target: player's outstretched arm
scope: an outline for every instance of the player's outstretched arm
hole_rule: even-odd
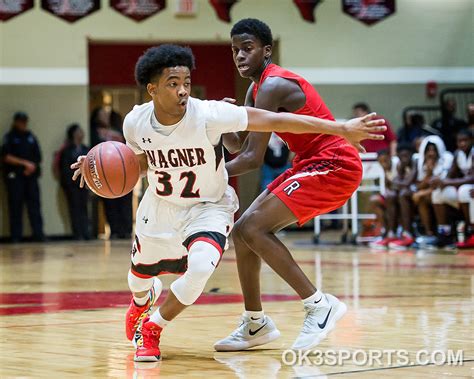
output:
[[[374,119],[377,113],[372,113],[360,118],[355,118],[345,122],[340,122],[316,118],[314,117],[289,113],[276,113],[254,108],[246,107],[248,118],[248,123],[247,130],[252,131],[269,132],[273,131],[278,132],[287,132],[295,134],[314,133],[337,135],[345,138],[362,153],[366,150],[360,145],[360,141],[365,139],[380,140],[384,139],[383,135],[373,133],[386,131],[385,120],[381,119]]]

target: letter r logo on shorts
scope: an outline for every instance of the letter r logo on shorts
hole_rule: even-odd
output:
[[[300,185],[298,181],[294,181],[284,188],[284,192],[287,193],[288,196],[292,196],[290,195],[296,190],[300,188]]]

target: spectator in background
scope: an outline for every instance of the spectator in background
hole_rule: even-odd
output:
[[[470,132],[474,133],[474,103],[469,103],[467,106],[467,114],[468,128],[472,131]]]
[[[396,207],[392,206],[397,195],[392,187],[392,181],[397,174],[397,167],[399,163],[399,160],[397,156],[391,157],[389,151],[385,149],[378,152],[377,155],[377,159],[384,171],[385,183],[385,192],[371,196],[370,203],[372,209],[376,216],[376,222],[380,225],[382,225],[382,239],[369,244],[371,248],[386,248],[389,242],[394,239],[398,224],[398,216]]]
[[[365,140],[361,142],[362,146],[366,149],[367,152],[373,152],[375,153],[381,150],[388,149],[391,156],[395,156],[397,143],[396,136],[393,131],[389,122],[386,119],[385,121],[387,128],[385,132],[379,133],[384,135],[385,139],[383,140]],[[366,103],[358,103],[353,106],[353,117],[362,117],[370,113],[371,113],[370,108]],[[384,117],[379,115],[381,119]]]
[[[112,109],[112,97],[108,94],[104,92],[103,99],[103,105],[92,112],[91,119],[91,138],[93,145],[107,141],[116,141],[124,143],[125,141],[122,130],[122,118],[119,113]],[[133,192],[122,197],[114,199],[103,199],[106,217],[110,227],[110,239],[129,239],[131,236],[133,219],[132,208]]]
[[[455,151],[453,163],[445,179],[438,177],[432,179],[430,184],[433,189],[432,196],[432,200],[438,225],[438,239],[435,244],[439,247],[450,245],[454,242],[451,223],[448,220],[448,205],[456,209],[461,203],[461,209],[467,225],[466,232],[468,236],[472,236],[472,226],[470,222],[469,212],[470,192],[474,187],[474,174],[472,169],[473,149],[473,144],[472,133],[467,129],[460,131],[457,135],[457,150]],[[472,241],[474,247],[474,238]]]
[[[39,144],[32,132],[28,130],[28,115],[23,112],[18,112],[14,114],[11,130],[4,137],[1,152],[2,158],[5,164],[4,169],[4,175],[8,197],[10,230],[12,242],[21,242],[23,231],[23,207],[26,202],[26,204],[33,235],[33,241],[44,241],[43,222],[41,214],[40,191],[38,181],[40,174],[41,153]]]
[[[439,131],[445,144],[447,151],[453,152],[456,148],[456,134],[462,129],[467,128],[467,123],[463,120],[459,119],[455,117],[456,109],[456,104],[455,100],[451,98],[448,98],[443,102],[441,111],[442,117],[434,121],[432,125],[433,128]]]
[[[372,248],[387,248],[390,243],[397,240],[397,230],[400,223],[402,230],[412,234],[412,209],[403,209],[400,199],[408,197],[411,199],[411,194],[410,187],[414,182],[416,174],[416,162],[413,158],[413,148],[408,144],[399,144],[397,148],[397,156],[389,159],[388,151],[386,150],[379,153],[379,161],[385,170],[386,186],[385,194],[371,199],[373,206],[378,207],[379,217],[383,219],[385,232],[382,234],[383,238],[370,244]]]
[[[67,140],[64,148],[62,148],[59,159],[60,175],[60,183],[66,195],[70,216],[73,235],[76,240],[86,240],[90,239],[88,211],[88,189],[79,187],[79,182],[72,180],[70,165],[77,161],[78,156],[87,155],[88,149],[83,143],[84,139],[84,132],[78,124],[71,124],[67,130]]]
[[[110,94],[104,92],[103,97],[103,105],[97,108],[92,111],[90,123],[91,135],[91,142],[93,146],[105,141],[113,141],[124,142],[122,130],[122,116],[112,108],[112,98]]]
[[[420,113],[413,113],[406,116],[405,122],[403,127],[399,130],[397,140],[398,144],[410,144],[415,149],[416,140],[425,137],[429,135],[440,135],[439,131],[426,124],[424,116]]]
[[[291,166],[288,163],[290,152],[284,141],[272,132],[264,158],[264,163],[261,170],[261,193],[265,190],[269,184],[287,169]]]

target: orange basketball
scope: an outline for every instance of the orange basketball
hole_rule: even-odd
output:
[[[99,196],[106,198],[115,198],[123,196],[131,192],[138,180],[140,171],[139,162],[134,152],[128,147],[125,144],[113,141],[109,141],[98,144],[89,151],[86,158],[83,162],[83,173],[85,181],[90,189]]]

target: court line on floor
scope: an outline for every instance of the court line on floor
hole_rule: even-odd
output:
[[[116,323],[124,321],[113,319],[111,320],[97,320],[64,322],[54,323],[32,324],[23,325],[19,324],[15,324],[6,326],[0,326],[0,329],[14,328],[33,327],[60,326],[84,324]],[[367,296],[367,298],[385,299],[388,298],[423,298],[430,297],[428,298],[441,297],[458,297],[460,294],[446,294],[448,295],[425,296],[390,295],[388,296]],[[210,318],[221,317],[236,316],[236,313],[223,313],[221,314],[212,314],[188,316],[181,316],[180,319]],[[98,308],[94,309],[85,309],[65,310],[63,311],[76,312],[101,311],[108,310],[112,308]],[[297,310],[291,311],[287,310],[281,311],[275,310],[270,313],[299,313],[303,311]],[[344,299],[352,299],[352,297],[338,295],[337,297]],[[413,308],[415,305],[410,303],[409,307]],[[52,313],[63,313],[58,311],[56,312],[49,312]],[[25,316],[25,314],[21,314],[20,316]],[[209,305],[208,303],[203,305]],[[401,308],[401,305],[397,306]]]
[[[350,262],[329,261],[321,260],[321,267],[326,265],[330,266],[351,267],[357,266],[362,267],[390,268],[400,268],[404,269],[408,268],[421,269],[474,269],[474,264],[434,264],[418,265],[410,263],[398,263],[394,264],[388,263],[384,264],[380,263],[363,262],[359,262],[355,265]],[[296,263],[301,264],[306,264],[315,265],[315,260],[296,260]],[[236,258],[229,258],[223,257],[221,261],[236,262]]]
[[[327,373],[314,376],[315,375],[305,376],[298,376],[298,378],[320,377],[339,375],[356,374],[360,373],[376,371],[391,370],[397,369],[412,368],[432,366],[437,365],[434,363],[430,363],[425,365],[419,364],[399,366],[383,367],[377,368],[373,368],[361,370],[343,371],[339,372]],[[474,359],[463,359],[462,363],[474,362]],[[461,366],[449,366],[452,367],[462,367]]]

